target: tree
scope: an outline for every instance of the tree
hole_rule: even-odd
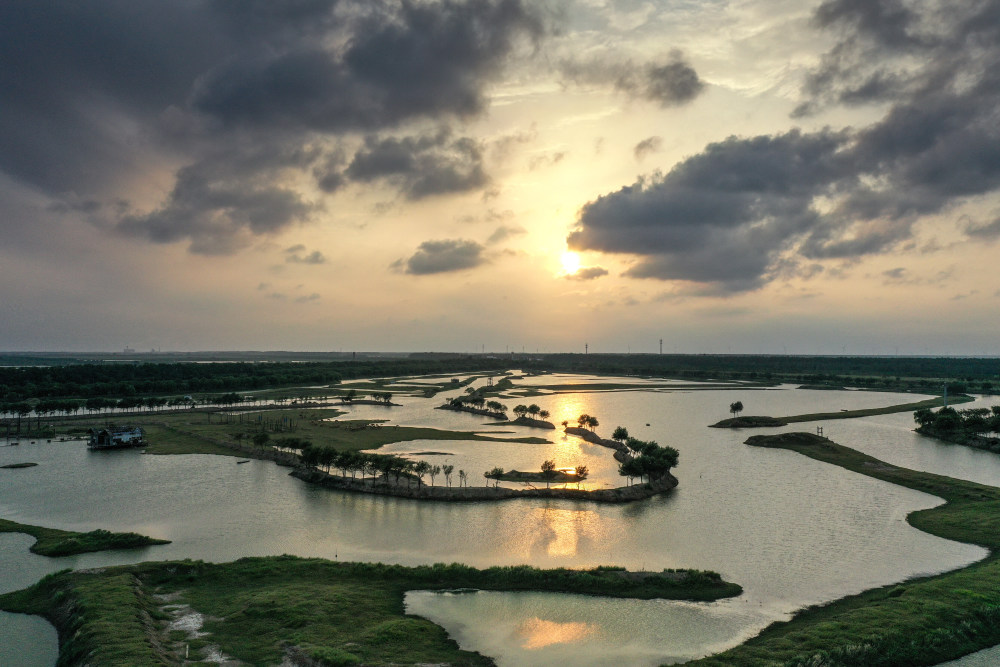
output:
[[[498,487],[499,482],[501,477],[505,472],[503,468],[499,467],[495,467],[488,471],[489,472],[484,473],[484,477],[488,479],[495,479],[495,487]]]
[[[263,449],[269,441],[270,437],[266,432],[261,432],[255,434],[252,439],[254,445],[260,449]]]
[[[738,416],[739,413],[743,411],[744,407],[741,401],[737,401],[730,404],[730,411],[734,416]]]
[[[579,416],[577,420],[578,426],[582,428],[589,423],[590,417],[588,414],[584,413]]]
[[[431,480],[431,485],[434,486],[435,484],[435,480],[436,476],[442,472],[442,467],[439,465],[433,465],[428,470]]]
[[[592,431],[598,426],[599,426],[599,422],[597,418],[592,416],[588,416],[587,422],[586,424],[588,428]]]
[[[631,486],[633,477],[641,477],[642,473],[641,463],[640,465],[637,459],[633,458],[621,463],[619,467],[619,474],[627,478],[629,486],[630,484]]]
[[[540,406],[536,404],[532,404],[528,406],[528,412],[534,419],[538,415],[541,410]]]
[[[547,420],[550,416],[550,412],[547,410],[541,410],[538,415],[540,419],[545,420]]]
[[[418,481],[418,489],[422,485],[422,481],[424,476],[431,471],[431,465],[425,461],[420,461],[415,464],[413,468],[414,475],[416,474]]]
[[[563,420],[561,423],[564,429],[568,428],[568,424],[569,424],[568,420]]]
[[[929,408],[921,408],[914,412],[913,416],[915,421],[919,424],[920,427],[924,427],[934,423],[936,416]]]
[[[518,404],[512,409],[517,418],[524,418],[528,411],[528,407],[522,404]]]
[[[460,487],[467,485],[467,480],[468,474],[463,470],[459,470],[459,479]]]
[[[588,477],[589,473],[588,467],[584,465],[580,465],[575,468],[575,471],[577,478],[578,489],[579,488],[579,484]]]
[[[546,479],[546,487],[548,488],[551,481],[555,474],[555,462],[552,460],[544,460],[541,466],[541,470],[543,475]]]
[[[624,443],[628,440],[629,434],[627,428],[621,426],[617,426],[612,435],[612,440],[619,442]]]
[[[454,465],[445,465],[441,468],[446,480],[446,484],[450,489],[451,485],[451,476],[454,470]]]

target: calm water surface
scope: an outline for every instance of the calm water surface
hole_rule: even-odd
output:
[[[747,433],[705,428],[728,415],[728,404],[741,399],[748,414],[780,415],[885,405],[913,400],[912,395],[805,391],[787,389],[563,394],[532,397],[557,423],[585,412],[599,417],[605,436],[620,423],[636,436],[680,449],[679,488],[669,496],[629,505],[605,506],[582,502],[525,500],[502,503],[441,504],[339,493],[306,485],[268,461],[236,465],[232,457],[198,456],[158,457],[131,451],[90,453],[82,442],[40,443],[0,449],[0,464],[27,460],[39,463],[35,468],[0,471],[0,517],[70,530],[129,530],[173,540],[172,544],[138,551],[49,559],[27,553],[30,537],[0,534],[0,590],[16,590],[57,569],[186,557],[223,562],[244,556],[289,553],[305,556],[412,564],[459,561],[479,566],[526,563],[541,567],[619,564],[633,569],[712,568],[746,589],[741,598],[709,604],[618,600],[551,594],[440,594],[415,591],[407,595],[408,609],[443,625],[462,646],[493,656],[502,664],[655,664],[688,659],[729,647],[795,609],[915,575],[953,569],[985,556],[983,549],[942,540],[914,530],[903,521],[907,512],[939,504],[938,499],[816,462],[791,452],[745,447]],[[546,445],[451,441],[403,443],[383,450],[404,452],[438,451],[449,455],[422,458],[468,470],[473,485],[483,483],[481,471],[493,466],[534,470],[547,457],[561,465],[589,465],[592,485],[618,484],[611,452],[549,430],[483,426],[483,417],[432,409],[450,394],[428,400],[410,399],[401,407],[354,406],[345,418],[382,418],[400,424],[542,436],[553,442]],[[1000,483],[1000,456],[935,443],[912,433],[909,413],[821,424],[834,439],[900,465],[996,484]],[[55,654],[52,627],[35,619],[0,615],[0,664],[51,665]],[[32,637],[37,653],[7,649],[13,637]],[[813,430],[813,425],[801,425],[783,430]]]

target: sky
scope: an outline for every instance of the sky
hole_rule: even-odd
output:
[[[704,353],[1000,355],[1000,0],[405,0],[170,0],[15,0],[0,5],[0,351],[235,350],[530,352],[658,352]]]

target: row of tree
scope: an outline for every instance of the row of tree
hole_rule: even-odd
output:
[[[455,465],[433,465],[425,461],[414,461],[392,455],[384,455],[323,447],[306,447],[301,454],[301,460],[305,465],[323,470],[328,473],[333,469],[338,469],[343,477],[349,476],[355,480],[359,474],[363,480],[370,475],[374,484],[380,474],[387,485],[391,476],[397,485],[401,477],[406,478],[408,487],[414,479],[420,488],[425,477],[429,477],[431,486],[435,485],[437,476],[443,475],[447,486],[451,488]],[[460,487],[468,485],[468,474],[463,470],[458,470],[458,483]]]
[[[550,415],[550,411],[542,409],[537,404],[533,404],[526,406],[522,404],[518,404],[512,409],[517,418],[523,418],[528,415],[535,419],[547,420]]]
[[[372,392],[367,394],[372,401],[381,402],[387,405],[391,402],[392,396],[392,392]],[[350,403],[358,399],[359,394],[360,395],[364,396],[354,389],[350,389],[338,397],[343,403]]]
[[[992,406],[992,408],[974,408],[959,410],[949,407],[943,407],[936,412],[927,408],[917,410],[914,414],[914,419],[919,425],[921,431],[932,431],[948,433],[961,432],[969,434],[982,436],[992,433],[1000,433],[1000,406]]]
[[[497,400],[488,400],[483,396],[479,394],[473,394],[466,396],[460,396],[449,399],[448,403],[453,407],[460,408],[468,406],[472,406],[478,409],[485,409],[496,415],[498,418],[505,419],[508,408]]]

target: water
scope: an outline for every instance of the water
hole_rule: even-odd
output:
[[[778,415],[877,406],[913,400],[913,396],[855,392],[728,390],[562,394],[532,397],[557,423],[586,411],[602,420],[598,432],[607,435],[620,423],[636,436],[680,449],[679,488],[669,496],[624,506],[537,499],[490,503],[421,503],[404,499],[346,494],[305,485],[271,462],[255,461],[240,466],[230,457],[202,456],[157,457],[133,451],[89,452],[83,442],[43,443],[0,449],[0,464],[27,460],[39,463],[34,469],[0,470],[0,516],[22,522],[74,530],[128,530],[173,540],[173,544],[131,552],[91,554],[52,560],[27,553],[30,537],[0,535],[0,590],[16,590],[59,568],[191,557],[222,562],[249,555],[288,554],[412,564],[458,561],[478,566],[526,563],[541,567],[617,564],[636,569],[691,567],[715,570],[745,587],[741,598],[708,604],[623,600],[544,594],[481,593],[456,595],[410,592],[407,609],[442,624],[462,646],[496,657],[501,664],[656,664],[687,659],[729,647],[796,609],[915,575],[956,568],[985,556],[983,549],[942,540],[914,530],[903,521],[908,512],[940,503],[938,499],[862,476],[785,451],[749,448],[741,443],[749,433],[705,428],[728,415],[728,404],[741,399],[748,414]],[[488,428],[481,416],[429,409],[454,394],[443,393],[431,400],[407,399],[403,407],[353,406],[345,418],[390,419],[395,423],[461,430],[500,430],[549,438],[549,446],[443,440],[406,443],[381,450],[450,452],[450,457],[424,457],[433,463],[450,462],[471,471],[487,466],[535,470],[544,458],[557,458],[557,465],[590,464],[592,485],[617,484],[611,452],[552,431],[514,427]],[[821,423],[836,440],[898,464],[968,478],[1000,480],[1000,456],[937,444],[910,432],[908,414]],[[30,634],[40,649],[32,665],[51,665],[53,633],[47,624],[13,630],[6,615],[0,618],[0,647],[9,645],[8,636]],[[780,430],[813,430],[810,424]],[[483,484],[481,473],[469,483]]]

